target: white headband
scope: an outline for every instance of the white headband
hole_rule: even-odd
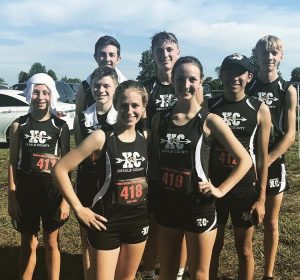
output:
[[[47,74],[43,73],[39,73],[34,75],[27,81],[27,85],[24,91],[24,94],[26,98],[26,100],[30,105],[32,96],[33,89],[36,84],[41,84],[45,85],[49,88],[50,92],[50,98],[51,96],[50,103],[50,108],[51,112],[56,113],[57,102],[59,97],[60,97],[58,92],[57,91],[56,87],[55,82],[52,78],[52,77]]]

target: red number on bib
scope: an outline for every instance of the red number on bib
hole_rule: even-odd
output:
[[[124,198],[126,201],[128,198],[128,186],[124,186],[121,191],[120,193],[120,197]]]
[[[145,178],[137,178],[139,179],[126,180],[122,180],[118,182],[116,182],[116,186],[118,201],[119,204],[126,205],[132,205],[136,204],[145,200],[146,191],[147,185]]]
[[[236,165],[237,163],[237,161],[226,151],[222,151],[224,152],[221,152],[218,158],[220,162],[224,165]]]

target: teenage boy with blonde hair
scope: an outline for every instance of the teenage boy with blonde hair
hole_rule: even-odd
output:
[[[269,141],[268,164],[269,168],[268,173],[268,181],[266,191],[265,213],[264,224],[264,254],[265,260],[263,280],[273,279],[273,273],[279,238],[278,219],[284,191],[288,190],[284,160],[284,154],[294,142],[296,130],[295,124],[296,108],[296,98],[297,100],[296,90],[292,85],[281,78],[278,73],[278,67],[283,57],[283,42],[277,37],[272,35],[268,35],[261,38],[257,43],[255,48],[259,65],[259,71],[257,77],[252,80],[248,89],[248,94],[256,96],[267,104],[271,112],[272,124],[271,133]]]

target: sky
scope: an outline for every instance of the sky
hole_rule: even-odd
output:
[[[300,0],[281,1],[277,0],[252,1],[220,0],[216,1],[204,0],[62,0],[41,1],[37,0],[1,0],[0,21],[0,75],[10,86],[18,82],[18,74],[22,71],[28,72],[33,63],[38,62],[55,71],[59,80],[64,76],[84,80],[97,66],[93,56],[95,43],[101,35],[110,35],[114,37],[120,42],[122,59],[118,67],[127,78],[135,79],[141,69],[138,66],[142,52],[150,47],[151,38],[156,32],[164,31],[173,32],[177,36],[182,56],[189,55],[195,56],[202,62],[205,77],[218,77],[214,69],[221,65],[223,59],[228,55],[236,52],[249,56],[258,39],[269,34],[275,35],[283,40],[284,46],[284,58],[280,66],[280,70],[284,78],[289,80],[293,69],[300,66]]]

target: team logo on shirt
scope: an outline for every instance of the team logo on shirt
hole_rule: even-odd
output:
[[[145,157],[141,156],[140,155],[138,152],[123,152],[122,154],[123,158],[116,158],[116,163],[123,163],[123,166],[121,166],[125,169],[132,168],[136,168],[140,167],[142,162],[145,161]]]
[[[48,135],[47,135],[46,131],[32,130],[30,130],[30,135],[26,134],[24,134],[25,138],[26,139],[30,138],[29,139],[28,143],[31,145],[32,144],[45,144],[47,140],[53,139],[52,138],[52,137]]]
[[[234,112],[222,112],[223,119],[226,124],[231,127],[232,126],[239,126],[241,123],[242,122],[246,121],[247,119],[243,117],[241,117],[240,113]]]
[[[173,94],[169,94],[167,95],[159,95],[160,99],[156,99],[155,102],[156,104],[160,104],[160,107],[163,108],[167,108],[171,107],[175,104],[177,100],[175,96]]]
[[[192,142],[188,139],[186,139],[184,134],[175,134],[167,133],[166,135],[166,139],[160,139],[160,143],[165,143],[165,149],[170,150],[181,150],[183,149],[185,144],[188,144]]]
[[[265,104],[269,106],[273,104],[272,103],[277,101],[279,99],[275,97],[274,96],[272,92],[258,92],[258,96],[259,100],[264,102]]]

